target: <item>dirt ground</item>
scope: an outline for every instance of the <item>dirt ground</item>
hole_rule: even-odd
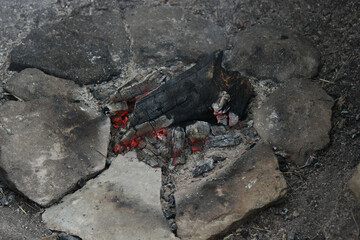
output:
[[[311,40],[321,52],[321,68],[319,74],[314,80],[321,84],[328,94],[337,101],[333,109],[333,128],[331,132],[331,144],[325,149],[317,153],[316,159],[309,167],[299,168],[281,159],[280,164],[289,185],[289,192],[283,201],[250,218],[235,231],[224,238],[228,240],[253,239],[318,239],[359,239],[360,227],[360,205],[349,191],[347,183],[360,160],[360,49],[360,1],[356,0],[345,1],[341,0],[311,0],[307,1],[301,0],[286,1],[276,0],[270,1],[264,0],[227,1],[230,4],[224,4],[222,0],[202,1],[189,1],[187,7],[196,10],[201,14],[213,14],[210,9],[218,8],[225,13],[221,23],[230,23],[235,29],[264,23],[287,27],[302,34]],[[2,186],[3,191],[10,205],[5,207],[0,206],[0,239],[40,239],[53,233],[49,232],[41,222],[40,216],[42,209]],[[34,16],[41,13],[34,10],[21,1],[16,1],[21,8],[15,13],[21,17],[21,12],[25,21],[29,11]],[[12,15],[11,12],[0,17],[2,42],[6,38],[6,34],[10,34],[6,25]],[[33,17],[32,24],[19,24],[22,35],[10,37],[14,40],[26,34],[26,28],[37,25]],[[178,1],[158,1],[162,3],[173,4]],[[0,0],[0,8],[5,5],[6,0]],[[59,14],[48,10],[47,15]],[[6,77],[3,65],[1,75]],[[40,16],[37,21],[41,23],[44,19]],[[96,1],[99,8],[103,1]],[[123,1],[125,6],[129,1]],[[47,239],[55,239],[55,236]]]

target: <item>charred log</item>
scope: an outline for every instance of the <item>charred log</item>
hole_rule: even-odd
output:
[[[221,66],[223,52],[215,52],[201,61],[189,70],[170,80],[136,102],[135,108],[130,120],[130,128],[144,123],[153,121],[164,115],[167,119],[171,119],[173,124],[191,120],[207,120],[215,118],[211,106],[218,101],[219,93],[225,91],[230,95],[230,99],[227,103],[227,108],[241,117],[253,92],[252,87],[248,79],[240,75],[240,73],[227,71]]]

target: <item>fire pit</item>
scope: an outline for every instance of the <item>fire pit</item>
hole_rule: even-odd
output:
[[[174,46],[187,39],[176,33],[181,42],[162,42],[168,34],[156,36],[155,46],[167,48],[169,54],[161,60],[162,52],[154,52],[150,46],[142,46],[144,37],[132,37],[148,33],[146,27],[136,25],[135,13],[125,16],[127,22],[119,25],[116,31],[103,32],[105,40],[93,35],[94,31],[85,24],[90,18],[99,32],[104,20],[98,15],[71,19],[33,31],[12,53],[10,68],[16,70],[33,67],[43,70],[25,69],[7,83],[5,89],[16,101],[8,101],[0,108],[1,146],[0,169],[9,185],[47,209],[42,217],[49,228],[69,232],[87,239],[144,238],[150,231],[154,239],[176,239],[176,234],[183,239],[215,239],[231,231],[251,214],[281,199],[286,193],[286,182],[277,162],[285,163],[280,168],[285,170],[288,162],[293,161],[301,167],[306,166],[306,161],[314,158],[313,152],[326,146],[329,140],[332,99],[320,88],[306,78],[313,77],[318,66],[318,55],[311,45],[296,34],[273,27],[253,27],[231,39],[233,46],[221,52],[215,49],[226,49],[224,29],[190,14],[186,19],[184,30],[194,23],[202,25],[206,34],[188,45],[184,44],[174,52]],[[66,36],[67,42],[79,43],[80,54],[72,50],[73,46],[59,47],[51,56],[35,40],[43,38],[57,46],[62,44],[61,35]],[[71,55],[71,61],[77,61],[79,65],[67,64],[58,68],[52,59],[66,59],[65,55]],[[18,138],[32,148],[29,154],[13,149]],[[82,36],[74,39],[70,25],[84,30]],[[183,15],[171,9],[176,21],[183,21]],[[109,219],[113,219],[109,233],[103,231],[109,224],[102,225]],[[21,167],[23,159],[27,159],[26,168]],[[34,51],[43,57],[39,59],[33,56]],[[167,6],[159,16],[167,15]],[[132,44],[122,49],[129,39]],[[106,38],[110,39],[117,44],[107,43]],[[44,116],[53,116],[52,125],[50,120]],[[32,129],[38,129],[35,137]],[[158,67],[153,65],[159,58]]]

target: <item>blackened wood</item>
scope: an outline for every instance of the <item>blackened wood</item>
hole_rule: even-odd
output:
[[[143,123],[153,120],[163,115],[170,119],[174,119],[174,124],[191,120],[206,120],[215,118],[211,107],[212,103],[216,102],[220,91],[228,91],[231,96],[231,106],[235,109],[233,111],[241,117],[244,110],[252,93],[252,89],[250,84],[247,79],[242,77],[236,72],[227,72],[221,66],[223,52],[215,52],[205,58],[192,68],[178,76],[170,80],[149,94],[142,98],[136,103],[134,111],[130,121],[130,128]]]

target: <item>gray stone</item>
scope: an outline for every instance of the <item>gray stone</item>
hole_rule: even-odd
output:
[[[350,189],[353,193],[359,202],[360,202],[360,163],[356,168],[356,169],[353,175],[348,184]]]
[[[286,182],[278,168],[277,160],[270,147],[262,143],[258,143],[255,147],[248,151],[230,165],[221,169],[209,177],[190,185],[184,185],[175,192],[176,208],[176,221],[178,228],[177,232],[179,237],[184,240],[193,239],[193,240],[218,239],[219,234],[236,229],[236,224],[242,221],[251,214],[260,210],[283,197],[286,192]]]
[[[68,192],[76,187],[77,182],[81,179],[85,179],[98,172],[105,167],[110,128],[110,120],[92,107],[90,102],[81,102],[75,101],[84,91],[71,82],[46,75],[35,69],[27,69],[16,75],[5,85],[9,91],[28,101],[23,102],[17,101],[8,101],[0,107],[0,144],[1,148],[0,157],[0,170],[4,172],[2,178],[12,186],[32,200],[43,206],[47,206],[58,200]]]
[[[49,97],[60,96],[63,98],[70,100],[74,100],[79,94],[80,88],[72,81],[54,77],[46,74],[41,71],[37,69],[30,68],[22,71],[16,74],[6,83],[4,87],[7,91],[16,96],[26,101],[43,98]]]
[[[33,29],[20,45],[19,45],[11,52],[10,67],[11,70],[20,70],[31,67],[40,69],[47,73],[55,76],[73,80],[77,83],[82,84],[96,83],[108,80],[114,75],[117,75],[124,64],[128,62],[130,44],[128,41],[123,22],[120,14],[115,12],[108,12],[98,15],[86,16],[76,15],[61,21],[57,23],[45,25],[37,29]]]
[[[198,121],[193,124],[189,125],[186,126],[186,136],[191,139],[196,140],[203,140],[208,138],[210,134],[210,125],[206,122],[202,121]]]
[[[139,239],[157,239],[162,240],[176,239],[170,230],[161,209],[160,201],[161,171],[158,169],[154,169],[144,163],[138,161],[135,152],[129,152],[124,156],[119,155],[112,163],[109,169],[96,178],[89,181],[84,187],[73,194],[66,196],[60,204],[48,208],[42,216],[48,228],[64,231],[75,235],[87,240]]]
[[[195,62],[201,57],[220,49],[225,49],[226,44],[225,33],[225,29],[216,25],[210,21],[191,14],[187,12],[181,7],[159,6],[155,8],[151,8],[147,6],[141,6],[127,12],[125,17],[133,42],[133,46],[135,57],[135,62],[145,66],[153,64],[163,64],[168,61],[181,60],[187,62]]]
[[[233,48],[228,53],[224,64],[229,70],[246,72],[246,74],[260,78],[276,78],[281,81],[294,77],[301,77],[310,78],[315,76],[318,72],[320,53],[315,49],[311,43],[303,37],[284,28],[269,26],[263,26],[261,25],[250,28],[235,35],[233,42]]]
[[[281,149],[290,154],[293,161],[298,164],[303,164],[313,151],[324,148],[330,142],[329,133],[331,126],[331,119],[333,100],[323,89],[316,84],[306,79],[291,79],[284,85],[271,94],[265,102],[260,107],[253,109],[254,117],[254,126],[261,138],[277,148]]]

